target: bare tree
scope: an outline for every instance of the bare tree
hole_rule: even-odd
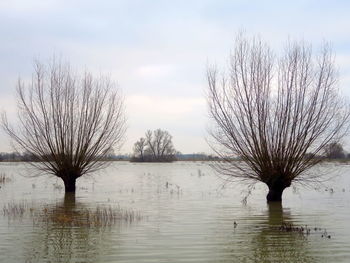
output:
[[[144,156],[145,152],[146,142],[145,138],[142,137],[141,139],[134,144],[134,153],[136,157],[140,159],[140,161],[144,162]]]
[[[133,161],[155,161],[166,162],[175,160],[176,151],[173,146],[172,140],[172,136],[166,131],[159,129],[153,131],[153,134],[149,129],[146,133],[145,138],[142,138],[134,144],[134,156]]]
[[[329,158],[330,159],[340,159],[345,157],[344,149],[340,143],[332,142],[325,146],[324,151],[325,157]]]
[[[101,162],[114,147],[120,146],[125,132],[125,124],[123,100],[120,94],[108,77],[94,78],[90,73],[86,73],[81,76],[74,75],[68,64],[63,64],[55,61],[47,66],[37,62],[34,67],[35,72],[28,86],[19,79],[17,88],[18,102],[18,127],[14,128],[9,124],[6,114],[2,114],[2,126],[14,142],[16,147],[37,157],[41,161],[30,163],[41,170],[59,177],[63,180],[66,192],[75,192],[76,178],[95,171],[106,166],[109,162]]]
[[[266,201],[281,201],[284,189],[290,186],[293,181],[305,183],[320,181],[319,174],[305,173],[308,169],[318,163],[321,159],[313,157],[321,153],[329,142],[337,142],[348,132],[349,106],[339,95],[336,87],[337,75],[335,71],[332,52],[325,44],[319,56],[313,56],[311,47],[301,43],[288,43],[283,56],[277,59],[268,46],[258,39],[249,40],[240,34],[236,40],[235,47],[231,55],[230,66],[228,76],[218,77],[218,70],[214,67],[208,69],[207,76],[209,87],[207,96],[210,115],[213,121],[214,125],[210,132],[212,140],[211,146],[225,162],[216,164],[216,168],[223,174],[233,179],[260,181],[268,185],[269,190]],[[241,162],[232,159],[239,156]]]

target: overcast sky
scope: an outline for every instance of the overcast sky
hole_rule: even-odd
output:
[[[304,40],[311,42],[316,50],[324,40],[331,42],[336,55],[336,61],[340,74],[339,88],[346,94],[350,96],[350,1],[295,1],[203,0],[193,1],[189,0],[107,1],[72,0],[66,1],[43,0],[39,1],[21,0],[2,0],[0,4],[0,107],[13,116],[15,109],[15,89],[17,78],[30,79],[32,71],[33,59],[38,58],[45,61],[55,55],[63,56],[75,69],[88,70],[98,74],[108,74],[121,88],[126,100],[128,123],[127,139],[120,152],[130,154],[134,142],[148,129],[166,128],[172,135],[175,148],[184,153],[203,152],[210,152],[205,140],[208,120],[204,95],[206,87],[205,71],[208,63],[224,66],[227,61],[236,33],[243,29],[249,35],[259,35],[276,49],[283,47],[287,39]],[[7,151],[11,149],[6,136],[0,132],[0,151]]]

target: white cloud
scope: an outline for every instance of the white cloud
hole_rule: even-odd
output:
[[[205,98],[194,98],[180,97],[176,98],[166,97],[153,97],[142,95],[134,95],[127,97],[126,102],[129,111],[136,113],[136,116],[152,117],[156,116],[158,119],[165,118],[173,118],[186,117],[186,115],[199,111],[197,110],[205,108]]]
[[[206,117],[204,113],[206,108],[206,102],[204,98],[200,97],[188,98],[190,97],[168,97],[158,96],[136,95],[131,95],[126,98],[126,106],[128,114],[128,124],[129,128],[127,141],[122,149],[125,152],[130,152],[133,144],[138,138],[142,137],[147,130],[154,130],[159,128],[168,130],[173,137],[177,149],[183,152],[192,152],[203,151],[208,148],[204,140]]]
[[[138,76],[142,78],[156,78],[161,77],[161,78],[165,77],[169,77],[174,71],[174,66],[170,65],[145,65],[136,69],[136,76]]]
[[[324,39],[333,43],[340,70],[340,88],[348,93],[350,83],[349,36],[346,32],[350,26],[349,5],[346,1],[307,1],[297,0],[292,2],[268,0],[264,1],[234,1],[224,0],[178,1],[144,0],[130,1],[124,0],[99,2],[90,0],[14,0],[0,2],[0,32],[2,39],[0,50],[0,89],[2,97],[13,93],[16,80],[19,75],[25,79],[30,79],[32,59],[36,57],[47,59],[54,54],[61,55],[79,70],[87,69],[95,73],[109,74],[119,85],[125,95],[129,119],[128,144],[123,148],[125,152],[130,152],[133,140],[143,135],[146,129],[167,128],[177,141],[179,150],[195,152],[207,147],[203,140],[205,134],[205,125],[208,121],[204,99],[206,62],[217,63],[219,67],[225,66],[236,33],[241,29],[245,29],[248,35],[260,34],[263,39],[271,43],[273,49],[280,49],[288,37],[295,39],[303,38],[316,46]],[[2,99],[0,107],[9,108],[8,101]]]

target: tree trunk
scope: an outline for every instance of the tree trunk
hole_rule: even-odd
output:
[[[269,186],[269,191],[267,195],[267,202],[281,202],[282,200],[282,195],[284,188],[270,187]]]
[[[75,192],[76,190],[76,178],[74,177],[68,177],[66,178],[62,178],[64,182],[65,190],[66,193]]]
[[[284,189],[290,186],[290,182],[283,182],[283,180],[275,180],[273,183],[269,184],[268,183],[269,191],[267,195],[267,202],[281,202],[282,200],[282,196]]]

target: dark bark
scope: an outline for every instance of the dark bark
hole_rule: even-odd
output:
[[[65,177],[67,178],[62,178],[63,182],[64,180],[65,192],[67,193],[71,193],[76,191],[76,178],[74,177]]]
[[[269,191],[267,195],[267,202],[281,202],[282,200],[282,196],[284,188],[269,188]]]
[[[290,182],[279,179],[280,180],[276,180],[268,185],[269,189],[269,191],[267,195],[267,202],[281,202],[282,200],[282,196],[284,189],[290,186],[291,184]]]

